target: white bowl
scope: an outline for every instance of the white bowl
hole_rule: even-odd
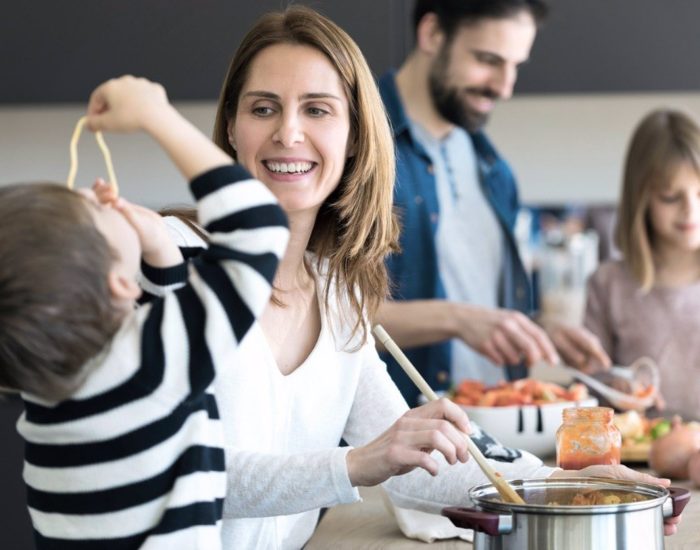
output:
[[[539,405],[531,405],[494,407],[462,406],[471,420],[478,424],[482,429],[505,446],[526,450],[541,458],[545,458],[555,454],[555,435],[562,422],[562,413],[563,409],[577,406],[586,407],[596,406],[598,402],[596,398],[588,398],[577,402],[570,401]]]

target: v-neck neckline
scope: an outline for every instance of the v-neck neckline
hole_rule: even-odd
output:
[[[320,301],[319,282],[319,278],[315,270],[311,270],[314,281],[315,289],[315,303],[320,321],[320,326],[317,338],[309,353],[297,367],[287,374],[283,373],[275,357],[267,335],[263,329],[261,324],[257,323],[264,346],[267,355],[271,366],[276,373],[283,379],[291,379],[297,372],[301,370],[313,359],[321,345],[326,327],[326,320],[323,314],[323,308]]]

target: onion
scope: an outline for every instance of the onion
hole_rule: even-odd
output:
[[[673,418],[671,431],[665,435],[653,441],[649,457],[649,465],[658,475],[679,479],[688,479],[689,475],[688,466],[690,457],[700,450],[700,433],[690,427],[683,424],[679,416]]]
[[[695,452],[690,458],[688,463],[688,467],[690,478],[696,486],[700,487],[700,452]]]

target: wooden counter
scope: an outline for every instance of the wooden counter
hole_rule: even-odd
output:
[[[305,548],[307,550],[353,550],[357,549],[370,550],[408,550],[427,549],[426,543],[404,537],[394,520],[385,507],[378,488],[363,488],[360,492],[364,500],[358,503],[338,506],[328,511],[320,523],[314,535]],[[674,483],[674,486],[692,488],[691,499],[683,514],[683,520],[676,535],[665,538],[666,550],[700,550],[700,489],[693,488],[689,481]],[[472,544],[457,539],[450,539],[436,542],[430,545],[430,549],[443,550],[470,549]]]

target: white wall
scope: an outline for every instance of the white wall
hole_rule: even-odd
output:
[[[652,109],[666,107],[684,110],[700,121],[700,93],[688,94],[630,94],[608,95],[546,95],[517,97],[498,106],[488,127],[489,134],[501,152],[511,163],[518,177],[522,201],[527,203],[598,202],[611,202],[616,200],[620,189],[622,168],[628,141],[637,123]]]
[[[15,182],[45,180],[62,182],[66,180],[70,165],[69,152],[69,143],[76,122],[84,112],[84,105],[51,105],[42,107],[30,106],[0,107],[0,185]],[[151,139],[142,134],[131,134],[125,135],[105,134],[105,140],[110,150],[116,175],[122,194],[130,200],[152,207],[158,207],[191,201],[184,181],[167,157]],[[78,146],[79,167],[75,186],[89,186],[96,176],[107,176],[102,155],[91,132],[85,129]],[[210,136],[215,112],[215,102],[176,104],[181,112],[204,132]]]
[[[546,95],[517,97],[498,106],[488,127],[489,134],[505,157],[511,162],[519,179],[522,200],[529,203],[594,202],[615,202],[618,193],[622,163],[628,139],[635,125],[649,110],[662,106],[681,108],[700,118],[700,94],[627,94],[623,95]],[[0,106],[0,185],[12,182],[42,180],[65,181],[69,168],[68,144],[75,123],[82,113],[83,105],[50,105],[46,106]],[[153,207],[190,201],[181,178],[163,153],[144,135],[106,135],[123,195],[134,201]],[[94,177],[106,175],[100,152],[89,132],[85,132],[79,147],[80,166],[77,183],[88,186]],[[209,136],[216,106],[208,102],[177,104],[181,112]]]

